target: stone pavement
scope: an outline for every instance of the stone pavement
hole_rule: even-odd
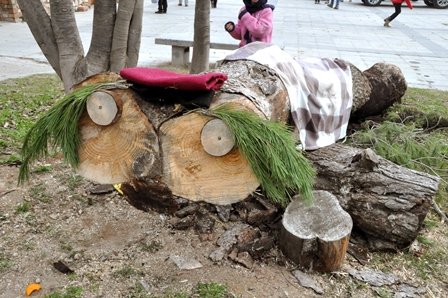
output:
[[[294,57],[320,57],[347,59],[363,71],[378,62],[393,63],[401,68],[410,86],[448,90],[448,11],[429,8],[420,0],[413,3],[415,7],[412,11],[403,6],[402,13],[391,23],[392,28],[383,28],[383,19],[393,12],[393,6],[388,2],[378,7],[368,7],[361,4],[361,0],[346,1],[340,4],[339,10],[329,9],[322,0],[320,5],[314,4],[314,0],[270,0],[277,5],[274,14],[274,34],[273,41]],[[154,45],[154,37],[176,37],[193,38],[194,1],[190,1],[188,7],[177,6],[178,0],[168,0],[168,14],[154,14],[158,5],[146,0],[144,9],[142,37],[139,66],[154,66],[171,62],[170,46]],[[53,71],[38,47],[25,23],[12,23],[0,22],[0,80],[38,73],[52,73]],[[223,30],[224,23],[229,20],[235,21],[242,1],[238,0],[219,0],[217,9],[211,9],[211,41],[238,43]],[[93,8],[88,11],[75,13],[86,53],[90,42]],[[222,58],[230,52],[222,50],[211,50],[209,59],[213,62]]]

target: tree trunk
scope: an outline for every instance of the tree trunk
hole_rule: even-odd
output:
[[[40,0],[19,0],[18,3],[33,35],[46,58],[62,81],[66,92],[70,91],[74,85],[95,74],[112,70],[117,71],[126,66],[131,67],[137,64],[140,40],[143,10],[143,0],[120,0],[118,4],[118,14],[116,1],[102,0],[97,0],[94,8],[93,31],[91,44],[88,54],[84,57],[84,50],[76,23],[72,0],[50,0],[50,16],[45,10]],[[113,47],[113,56],[110,55]]]
[[[416,237],[422,226],[423,221],[430,208],[432,200],[438,190],[439,178],[397,165],[377,155],[370,149],[359,149],[340,144],[336,144],[308,153],[307,157],[312,161],[318,172],[315,189],[327,190],[337,197],[341,205],[352,217],[355,227],[366,236],[371,249],[376,250],[392,249],[394,250],[401,249],[409,245]]]
[[[192,56],[192,60],[190,68],[190,73],[195,74],[209,70],[209,62],[210,40],[210,5],[209,1],[197,1],[195,4],[194,31],[193,52]]]
[[[312,205],[308,206],[304,201],[299,198],[295,198],[288,206],[283,214],[282,227],[279,238],[279,245],[284,253],[297,264],[307,269],[328,272],[334,271],[340,268],[345,257],[353,224],[350,215],[341,208],[335,196],[325,191],[314,191],[313,194],[314,199]]]

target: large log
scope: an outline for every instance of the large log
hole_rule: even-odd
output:
[[[166,201],[180,197],[194,201],[205,201],[215,204],[228,205],[243,200],[256,189],[259,185],[246,161],[237,148],[233,148],[223,155],[209,154],[202,143],[202,130],[212,118],[204,114],[179,112],[176,105],[161,106],[145,100],[148,95],[138,94],[131,90],[109,90],[110,94],[119,107],[118,118],[114,117],[111,124],[106,126],[95,123],[86,114],[80,122],[82,141],[80,151],[81,165],[79,170],[82,175],[96,182],[105,183],[126,182],[124,189],[130,202],[144,210],[160,204],[172,212],[178,204]],[[403,248],[415,238],[429,209],[430,202],[437,190],[438,182],[436,178],[395,165],[378,157],[371,152],[340,145],[333,145],[307,154],[319,171],[315,189],[323,189],[335,194],[343,207],[353,218],[356,227],[368,237],[372,248],[379,249],[389,248],[396,249]],[[216,93],[211,102],[212,107],[222,103],[229,103],[251,111],[270,120],[290,123],[290,118],[287,93],[280,79],[268,68],[250,61],[236,61],[223,64],[216,70],[228,73],[229,79],[220,91]],[[375,102],[382,102],[387,105],[403,96],[407,84],[398,68],[376,64],[366,76],[352,64],[354,102],[352,112],[362,109],[379,114],[384,105],[376,105]],[[380,98],[385,94],[393,94],[392,98]],[[223,135],[218,128],[218,139]],[[377,72],[378,77],[370,75]]]
[[[107,115],[107,121],[111,121],[111,125],[104,125],[97,120],[97,124],[86,114],[79,122],[82,140],[80,151],[81,164],[78,172],[93,181],[101,183],[131,183],[138,180],[139,190],[146,180],[148,187],[169,188],[174,195],[195,201],[205,201],[217,204],[229,204],[243,200],[260,185],[257,181],[246,161],[237,148],[232,147],[229,135],[222,134],[222,130],[211,129],[207,131],[207,140],[214,140],[215,147],[225,144],[227,148],[217,155],[209,152],[210,144],[203,143],[204,139],[203,128],[207,126],[211,118],[204,114],[179,112],[175,104],[161,105],[149,100],[154,95],[131,90],[109,90],[107,94],[112,96],[118,107],[117,115]],[[210,104],[210,108],[226,103],[251,111],[266,119],[291,124],[291,119],[288,96],[285,87],[278,76],[269,68],[255,62],[239,60],[241,61],[228,61],[219,66],[215,71],[226,73],[229,78],[219,92],[215,94]],[[376,98],[371,97],[372,87],[367,76],[349,63],[353,78],[353,112]],[[105,110],[100,107],[95,110],[96,114]],[[91,82],[95,78],[87,80],[84,84]]]
[[[148,103],[142,100],[138,94],[131,89],[116,89],[92,93],[87,102],[87,110],[78,122],[81,142],[78,152],[80,161],[77,171],[80,175],[92,181],[103,184],[120,183],[148,177],[159,177],[161,173],[161,156],[159,148],[159,140],[157,134],[157,128],[160,123],[175,113],[174,105],[162,106]],[[79,88],[89,84],[93,84],[118,81],[122,78],[115,73],[104,73],[90,77],[74,88]],[[109,123],[105,124],[104,119]]]
[[[336,144],[311,152],[307,152],[307,157],[312,161],[318,172],[315,188],[328,191],[337,196],[341,205],[352,217],[356,229],[366,235],[371,250],[384,250],[388,249],[397,250],[408,246],[416,237],[429,210],[432,201],[438,189],[439,178],[431,175],[409,169],[395,164],[377,155],[370,149],[359,149],[340,144]]]
[[[194,201],[204,201],[215,204],[227,205],[244,200],[259,187],[259,183],[243,155],[237,147],[230,150],[224,150],[225,154],[210,154],[203,143],[203,129],[214,119],[199,113],[189,113],[168,120],[161,125],[159,132],[161,146],[163,154],[163,180],[175,195]],[[221,104],[230,104],[236,108],[251,111],[266,119],[286,123],[289,118],[289,103],[286,91],[280,79],[276,76],[266,67],[252,61],[237,61],[223,65],[217,70],[228,75],[229,79],[222,87],[213,98],[210,107],[212,108]],[[215,134],[215,139],[222,138],[222,130],[220,125],[213,125],[206,134],[209,141]],[[225,145],[221,142],[221,146]]]

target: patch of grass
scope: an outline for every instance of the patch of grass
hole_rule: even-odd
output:
[[[39,165],[34,168],[33,173],[47,173],[52,171],[53,169],[52,165],[48,165],[48,164],[46,165]]]
[[[423,280],[438,280],[443,283],[448,283],[448,273],[446,269],[446,264],[448,264],[448,248],[447,248],[434,240],[430,240],[434,243],[430,246],[425,246],[422,256],[416,256],[402,252],[400,253],[376,253],[372,255],[371,265],[380,270],[392,272],[398,268],[406,268],[406,269],[410,275],[415,276]]]
[[[41,114],[52,106],[58,98],[64,94],[62,83],[56,75],[37,75],[23,78],[0,81],[0,139],[2,140],[1,147],[18,155],[24,137],[28,131],[35,123]]]
[[[74,190],[81,185],[84,180],[81,176],[74,174],[72,174],[67,180],[67,185],[69,189],[73,191]]]
[[[9,258],[4,254],[1,251],[0,254],[0,273],[4,272],[10,268],[11,266],[11,262]]]
[[[389,121],[400,122],[410,122],[414,123],[416,127],[425,128],[441,126],[446,127],[448,126],[448,92],[439,90],[414,88],[408,88],[400,103],[393,106],[388,110],[387,118]]]
[[[375,289],[375,293],[379,296],[377,297],[386,298],[390,298],[394,297],[394,293],[389,289],[381,287],[382,288],[379,288]]]
[[[417,241],[424,245],[428,247],[434,245],[434,241],[431,241],[433,240],[427,238],[426,236],[422,235],[418,235],[417,237]]]
[[[429,229],[433,229],[437,227],[438,227],[440,222],[433,216],[430,215],[426,217],[424,221],[424,226],[425,228],[431,230]]]
[[[49,194],[46,192],[47,186],[43,184],[38,184],[33,186],[29,189],[29,193],[30,197],[43,203],[50,203],[52,200]]]
[[[139,243],[141,250],[146,252],[153,253],[158,251],[163,247],[161,242],[156,240],[154,240],[149,243],[141,242]]]
[[[198,283],[193,290],[196,297],[205,298],[219,298],[232,297],[228,290],[227,286],[217,283],[212,282],[210,283]]]
[[[364,123],[364,129],[359,130],[350,136],[350,142],[360,147],[368,147],[373,149],[376,153],[389,160],[405,167],[440,177],[441,179],[437,201],[444,205],[448,204],[445,198],[447,197],[448,174],[448,131],[441,130],[433,132],[423,130],[416,127],[412,124],[405,124],[386,121],[382,123]]]
[[[60,245],[61,249],[69,253],[72,252],[73,252],[73,248],[71,244],[66,242],[61,242]]]
[[[144,273],[139,271],[135,269],[130,266],[126,266],[112,273],[115,278],[129,278],[133,276],[144,276]]]
[[[0,164],[13,165],[19,165],[21,163],[21,159],[19,155],[14,154],[10,154],[12,155],[9,155],[4,158],[3,159],[0,155]]]
[[[83,294],[83,288],[79,286],[71,286],[66,288],[62,291],[59,291],[53,292],[49,294],[44,296],[44,298],[81,298]]]
[[[28,212],[31,208],[31,204],[29,202],[25,201],[21,203],[16,207],[16,213],[21,214],[19,213],[24,213]]]
[[[150,298],[152,297],[145,289],[140,283],[136,283],[135,285],[130,288],[129,289],[127,296],[129,298]]]

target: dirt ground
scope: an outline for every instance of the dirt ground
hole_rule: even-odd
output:
[[[226,284],[232,296],[242,297],[448,297],[448,285],[442,281],[436,280],[423,281],[405,269],[398,267],[395,273],[401,281],[425,291],[419,296],[398,296],[393,287],[375,287],[354,279],[346,272],[350,268],[363,268],[352,256],[348,254],[342,270],[331,274],[309,273],[310,277],[322,288],[323,294],[319,295],[311,289],[301,286],[291,272],[296,268],[284,258],[277,248],[272,249],[263,259],[255,261],[251,269],[227,259],[215,264],[208,256],[216,249],[216,239],[222,231],[236,223],[216,221],[214,238],[202,241],[192,229],[182,231],[173,229],[169,223],[170,216],[157,213],[140,211],[132,206],[116,191],[98,195],[89,194],[92,184],[73,174],[71,169],[56,159],[45,161],[51,165],[51,170],[33,174],[30,182],[17,187],[17,166],[0,165],[0,298],[25,297],[25,288],[30,283],[39,282],[43,288],[38,292],[33,293],[31,297],[40,297],[75,286],[82,288],[82,297],[178,297],[175,293],[189,293],[198,282]],[[203,266],[195,269],[182,269],[173,261],[176,257],[199,262]],[[55,268],[54,263],[61,261],[75,273],[66,275]]]

